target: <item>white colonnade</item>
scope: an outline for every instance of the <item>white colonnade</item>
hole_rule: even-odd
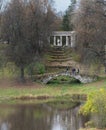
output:
[[[75,47],[75,36],[76,38],[75,34],[76,36],[75,31],[54,31],[51,36],[53,37],[53,46],[64,46],[62,45],[66,46]],[[65,37],[65,41],[63,43],[63,37]]]

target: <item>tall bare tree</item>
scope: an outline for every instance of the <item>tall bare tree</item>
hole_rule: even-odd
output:
[[[42,1],[36,0],[27,0],[29,1],[23,0],[11,0],[11,1],[7,7],[7,9],[3,12],[3,16],[2,33],[4,39],[9,41],[9,44],[6,53],[8,57],[8,60],[13,62],[20,68],[21,76],[22,81],[24,81],[24,70],[25,66],[30,64],[34,60],[37,53],[41,54],[40,53],[43,48],[44,49],[45,45],[46,47],[48,42],[47,40],[48,38],[48,34],[50,34],[51,30],[51,25],[53,22],[54,13],[53,12],[50,5],[48,4],[47,0]]]
[[[21,76],[21,80],[24,81],[24,72],[25,64],[26,66],[29,62],[30,64],[31,59],[30,55],[32,54],[31,51],[30,45],[26,42],[26,39],[24,33],[25,23],[25,19],[24,15],[25,15],[23,2],[19,0],[15,1],[17,0],[12,0],[7,7],[7,8],[4,13],[3,26],[2,30],[3,36],[4,39],[9,41],[9,44],[7,49],[6,50],[6,54],[8,58],[8,60],[13,62],[20,68]]]
[[[27,35],[26,33],[27,37],[28,41],[29,39],[30,44],[32,44],[33,50],[35,52],[41,53],[41,49],[45,48],[43,47],[47,47],[48,39],[49,36],[51,32],[52,28],[52,23],[53,25],[55,15],[50,6],[47,2],[47,1],[40,2],[39,0],[30,0],[29,5],[27,7],[27,12],[26,16],[27,16],[26,20],[27,30],[26,29]]]
[[[104,7],[103,3],[101,3],[96,0],[81,0],[79,7],[76,12],[73,19],[73,23],[75,27],[75,30],[77,34],[77,47],[83,55],[84,60],[88,61],[92,59],[93,59],[93,61],[98,58],[102,63],[104,62],[103,55],[104,50],[104,46],[106,43],[106,18],[104,14]]]

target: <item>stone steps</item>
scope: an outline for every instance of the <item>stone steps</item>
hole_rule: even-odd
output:
[[[65,62],[71,60],[71,58],[66,58],[64,59],[50,59],[47,61],[52,62]]]
[[[47,52],[50,54],[64,54],[65,52],[63,50],[59,51],[54,50]]]
[[[51,53],[53,52],[47,54],[50,54],[48,55],[59,56],[66,56],[71,54],[71,52],[57,52],[59,53],[55,52]]]
[[[50,66],[50,63],[55,63],[56,62],[61,63],[66,62],[72,60],[71,52],[72,50],[68,48],[58,47],[54,47],[50,48],[47,54],[48,56],[48,60],[47,58],[46,65],[48,62]]]
[[[70,58],[66,55],[57,55],[59,56],[56,55],[54,56],[50,56],[50,58],[55,59],[65,59]]]

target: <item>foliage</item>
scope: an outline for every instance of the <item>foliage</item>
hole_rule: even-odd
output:
[[[69,15],[67,11],[66,12],[63,18],[62,29],[65,31],[69,31],[70,30],[70,26]]]
[[[19,69],[13,64],[15,63],[10,62],[9,61],[6,65],[1,68],[0,69],[0,78],[12,78],[17,77],[18,74],[19,76]]]
[[[72,16],[75,8],[76,0],[71,0],[71,4],[66,11],[63,17],[62,25],[62,29],[65,31],[72,31],[73,29]]]
[[[87,101],[84,106],[81,107],[80,112],[81,113],[85,115],[90,114],[96,117],[94,118],[93,119],[96,126],[97,127],[102,128],[106,127],[106,90],[102,89],[100,89],[100,90],[92,92],[88,95]]]
[[[40,63],[36,63],[36,67],[35,65],[36,69],[35,67],[37,73],[40,74],[44,74],[46,70],[45,71],[45,67],[44,64]]]
[[[82,56],[82,60],[84,60],[89,63],[90,63],[96,59],[98,60],[98,59],[104,64],[103,62],[105,61],[105,53],[104,46],[106,42],[106,36],[105,38],[106,31],[106,27],[105,25],[106,21],[106,17],[104,15],[104,4],[97,2],[97,0],[81,0],[79,6],[79,7],[76,11],[73,18],[73,22],[75,29],[75,30],[77,33],[77,42],[76,40],[77,46],[79,51],[81,56]]]
[[[55,78],[48,82],[48,84],[71,84],[69,83],[73,84],[77,84],[78,83],[79,85],[80,82],[79,81],[75,79],[70,77],[71,76],[59,76]]]
[[[33,62],[33,63],[27,66],[26,71],[30,76],[32,76],[36,74],[44,74],[46,72],[44,64],[39,62]]]
[[[8,41],[9,44],[7,48],[5,53],[9,62],[14,62],[16,66],[20,68],[20,77],[23,82],[24,80],[24,71],[26,67],[26,66],[30,65],[33,61],[37,61],[39,57],[38,58],[38,54],[40,57],[42,52],[43,53],[44,48],[48,46],[49,42],[48,41],[48,36],[50,35],[52,28],[51,26],[54,20],[54,17],[55,15],[51,7],[50,3],[49,3],[46,1],[41,2],[38,0],[30,0],[26,1],[20,0],[11,0],[7,7],[3,10],[2,19],[2,24],[1,29],[2,39],[6,41]]]
[[[8,45],[2,44],[0,44],[0,69],[3,69],[4,65],[5,67],[6,62],[6,58],[4,54],[4,51],[7,46]]]
[[[8,46],[8,44],[2,44],[1,42],[0,47],[0,78],[5,78],[3,77],[8,78],[13,77],[17,75],[18,74],[18,70],[16,66],[15,66],[13,62],[7,62],[7,59],[5,55],[5,50]]]

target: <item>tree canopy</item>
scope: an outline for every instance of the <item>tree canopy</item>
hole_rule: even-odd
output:
[[[74,24],[75,30],[77,34],[77,43],[78,51],[79,49],[81,54],[82,52],[83,58],[87,63],[87,60],[90,64],[89,60],[93,59],[93,61],[98,58],[102,63],[104,62],[104,58],[105,54],[104,51],[105,51],[104,47],[106,43],[106,18],[104,14],[104,4],[95,0],[81,0],[79,7],[75,13],[74,15],[73,24]]]
[[[25,66],[30,64],[35,58],[36,54],[38,54],[40,55],[43,49],[48,46],[48,37],[50,34],[52,29],[52,25],[54,20],[55,15],[52,9],[50,4],[46,1],[40,2],[42,1],[36,0],[30,0],[26,1],[20,0],[12,0],[7,6],[7,7],[3,12],[2,16],[3,16],[1,29],[2,31],[2,37],[3,39],[8,41],[9,44],[6,50],[6,55],[8,58],[8,60],[13,62],[20,68],[21,74],[21,78],[23,81],[24,77],[24,70]]]
[[[63,16],[62,29],[65,31],[72,31],[73,29],[72,17],[75,9],[76,1],[77,0],[71,0],[71,4],[68,8]]]

